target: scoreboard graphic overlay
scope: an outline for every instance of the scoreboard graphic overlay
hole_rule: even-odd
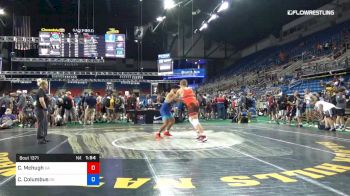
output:
[[[100,169],[99,154],[26,154],[16,154],[16,186],[94,186],[99,185],[100,175]]]

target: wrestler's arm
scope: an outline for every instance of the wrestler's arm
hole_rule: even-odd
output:
[[[181,102],[183,100],[179,97],[176,97],[176,95],[173,97],[173,101],[176,102]]]
[[[178,90],[175,95],[174,100],[174,101],[179,102],[183,101],[182,100],[181,98],[182,96],[182,90]]]
[[[175,98],[176,98],[174,93],[169,94],[171,93],[169,93],[166,98],[168,100],[171,102],[175,100]]]

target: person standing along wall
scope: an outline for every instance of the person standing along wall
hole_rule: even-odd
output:
[[[85,100],[86,106],[84,120],[84,125],[86,125],[90,120],[90,125],[93,125],[94,121],[95,114],[95,110],[97,102],[96,97],[94,97],[92,92],[90,92],[88,96],[87,96]]]
[[[96,102],[97,100],[96,107],[96,119],[97,121],[101,121],[102,119],[102,98],[99,92],[96,92]]]
[[[217,104],[218,118],[225,119],[225,106],[224,104],[225,100],[223,96],[221,95],[219,95],[215,100]]]
[[[345,120],[344,118],[345,114],[346,102],[346,98],[343,92],[341,91],[337,93],[336,100],[336,119],[335,128],[338,129],[336,128],[344,129],[345,127]]]
[[[23,127],[24,121],[24,112],[23,110],[26,105],[25,95],[24,94],[24,90],[22,91],[18,90],[17,93],[18,99],[17,97],[16,104],[18,111],[18,118],[20,122],[20,127]]]
[[[66,95],[63,99],[63,107],[65,111],[65,125],[69,120],[71,121],[75,121],[75,120],[74,103],[73,98],[70,91],[68,91],[67,90]]]
[[[36,95],[36,114],[38,125],[37,132],[37,136],[38,144],[45,144],[50,141],[46,139],[48,128],[48,108],[49,100],[47,95],[46,94],[47,88],[48,90],[48,84],[46,80],[39,79],[37,82],[39,88]]]
[[[10,97],[8,92],[6,93],[5,93],[3,97],[0,100],[0,115],[1,117],[4,113],[5,115],[5,111],[8,109],[11,109],[12,112],[11,106],[11,102]]]

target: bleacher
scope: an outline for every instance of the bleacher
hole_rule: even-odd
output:
[[[72,94],[72,96],[80,96],[84,91],[84,90],[87,86],[87,84],[79,84],[63,82],[58,82],[53,81],[51,84],[50,88],[51,94],[53,94],[57,95],[57,93],[62,92],[70,91]]]
[[[90,83],[89,86],[89,88],[93,89],[94,92],[99,92],[101,96],[102,95],[105,95],[106,91],[106,83],[100,82],[95,82],[97,83],[93,82],[95,83]]]
[[[333,77],[330,76],[328,77],[316,79],[307,79],[298,81],[295,85],[290,86],[289,88],[284,86],[280,89],[286,94],[292,94],[296,91],[298,91],[300,93],[304,93],[305,88],[306,89],[310,89],[310,91],[314,93],[323,91],[325,87],[321,86],[321,81],[325,84],[333,80]],[[347,75],[343,76],[344,80],[347,81],[350,79],[350,75]]]
[[[320,84],[321,79],[314,79],[310,80],[303,80],[294,85],[290,88],[285,88],[281,90],[286,94],[292,94],[296,91],[298,91],[300,93],[304,93],[305,88],[306,89],[310,89],[311,92],[320,92],[324,89]],[[326,82],[327,82],[332,79],[325,79],[327,80],[322,80]]]
[[[279,46],[268,48],[243,58],[234,64],[223,70],[223,72],[217,76],[215,81],[209,79],[207,83],[218,83],[227,79],[228,76],[238,76],[245,73],[249,73],[266,70],[273,65],[284,65],[290,61],[314,59],[319,57],[332,55],[341,49],[341,44],[344,39],[350,39],[350,21],[347,21],[324,30],[307,36],[289,43]],[[306,82],[299,87],[302,88],[308,86],[316,90],[318,90],[317,82]],[[329,49],[317,49],[319,44],[323,46],[327,43],[330,45]],[[337,50],[335,51],[330,47],[336,46]],[[282,52],[285,57],[281,59],[280,55]]]

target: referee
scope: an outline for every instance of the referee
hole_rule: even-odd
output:
[[[49,101],[48,97],[46,94],[46,92],[48,88],[48,83],[46,80],[38,79],[37,84],[39,88],[36,95],[36,114],[38,123],[37,136],[38,144],[45,144],[50,141],[46,140],[48,125],[48,108],[47,108]]]

